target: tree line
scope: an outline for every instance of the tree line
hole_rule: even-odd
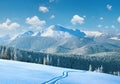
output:
[[[34,63],[42,64],[47,65],[62,67],[67,68],[75,69],[86,70],[100,72],[107,73],[111,74],[118,75],[120,76],[120,53],[113,55],[115,56],[111,55],[107,55],[107,54],[104,56],[96,56],[98,55],[94,56],[80,55],[74,55],[70,54],[72,55],[65,54],[61,55],[57,54],[51,54],[38,52],[22,50],[16,48],[4,46],[0,46],[0,59],[14,60],[18,61]]]

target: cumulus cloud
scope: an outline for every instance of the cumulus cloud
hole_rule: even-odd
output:
[[[40,6],[39,8],[39,12],[40,11],[44,13],[49,12],[49,9],[48,8],[44,6]]]
[[[106,29],[110,28],[108,27],[110,26],[105,26]]]
[[[98,19],[102,20],[105,18],[101,17]]]
[[[46,22],[45,20],[41,20],[36,16],[32,16],[34,17],[29,18],[31,17],[26,18],[26,23],[30,25],[31,25],[30,28],[34,28],[35,29],[40,30],[45,26]]]
[[[84,18],[86,18],[86,15],[83,15]]]
[[[112,5],[107,4],[107,6],[106,6],[108,10],[111,10],[112,9]]]
[[[72,19],[71,18],[71,23],[75,25],[78,24],[83,24],[84,22],[84,18],[79,16],[80,15],[74,15]]]
[[[99,24],[97,27],[100,28],[103,26]]]
[[[120,15],[117,20],[120,24]]]
[[[112,26],[110,27],[114,29],[116,27],[114,25],[110,25]]]
[[[50,18],[50,19],[54,19],[55,17],[55,15],[51,15]]]
[[[19,24],[15,22],[11,22],[11,20],[10,19],[6,19],[6,21],[0,24],[0,28],[6,30],[10,30],[15,29],[21,26]]]

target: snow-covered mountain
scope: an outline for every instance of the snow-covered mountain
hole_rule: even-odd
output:
[[[1,36],[0,39],[0,44],[4,44],[10,40],[10,36],[8,34],[4,36]]]
[[[73,36],[78,37],[84,37],[85,35],[85,33],[80,31],[81,30],[76,30],[78,29],[74,30],[70,29],[62,27],[62,26],[57,25],[53,25],[51,26],[47,29],[45,29],[47,30],[40,35],[44,37],[46,36],[51,37],[63,37],[61,38],[65,37],[69,37]]]
[[[88,37],[99,37],[103,35],[103,33],[98,31],[83,31],[86,35]]]
[[[97,31],[81,31],[77,29],[73,30],[73,29],[66,28],[59,25],[53,25],[43,30],[45,31],[39,32],[27,31],[23,33],[18,35],[13,39],[8,42],[5,40],[6,45],[15,47],[17,48],[30,50],[43,52],[48,53],[58,53],[75,54],[93,54],[97,53],[104,52],[120,51],[120,39],[119,41],[120,35],[116,34],[116,35],[105,33],[104,33]]]
[[[36,33],[32,34],[32,36],[39,37],[41,36],[41,32],[40,31],[38,32],[34,32]]]
[[[81,30],[74,30],[62,27],[63,26],[56,25],[52,25],[54,26],[51,26],[42,32],[37,32],[33,33],[32,31],[28,31],[24,33],[19,35],[13,40],[9,43],[9,45],[15,47],[19,48],[32,50],[44,52],[51,53],[51,52],[54,53],[59,53],[68,52],[70,50],[74,49],[78,47],[82,47],[80,46],[84,45],[90,41],[91,41],[91,40],[85,37],[85,33],[80,31]]]
[[[21,34],[20,34],[15,38],[22,38],[31,36],[35,33],[32,31],[28,31],[26,32],[25,32]]]
[[[63,68],[54,67],[45,65],[37,64],[28,63],[13,61],[4,60],[0,60],[0,83],[3,84],[119,84],[120,82],[120,77],[106,74],[93,72],[86,71],[80,70],[71,69]]]

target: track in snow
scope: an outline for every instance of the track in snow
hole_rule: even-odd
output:
[[[76,72],[74,71],[64,71],[61,76],[55,77],[41,84],[57,84],[57,81],[62,79],[68,77],[68,73],[71,72]]]

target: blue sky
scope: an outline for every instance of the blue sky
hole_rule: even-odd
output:
[[[0,0],[0,33],[2,34],[6,32],[6,33],[10,33],[12,31],[16,32],[21,31],[30,30],[34,30],[38,31],[42,29],[51,25],[59,24],[66,27],[82,29],[83,30],[119,30],[120,28],[120,17],[119,19],[120,13],[120,0]]]

